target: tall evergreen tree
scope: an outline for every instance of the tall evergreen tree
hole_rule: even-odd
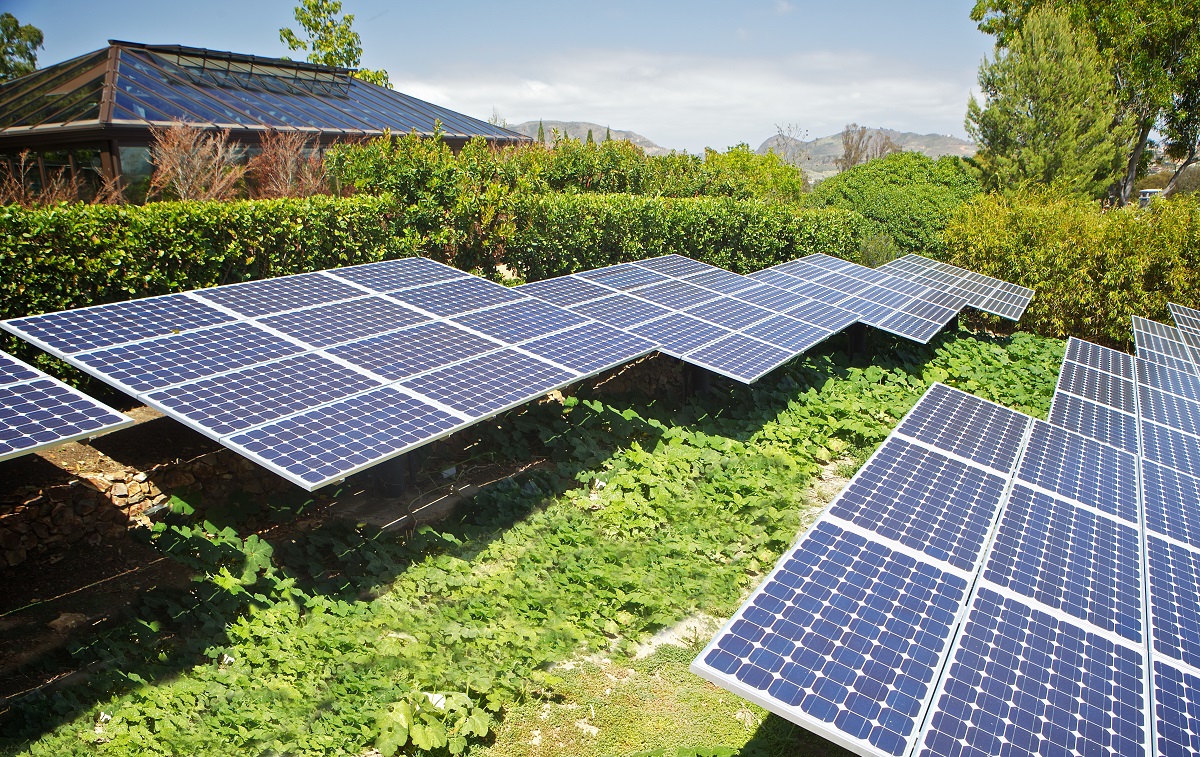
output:
[[[594,140],[593,133],[590,127],[587,132],[585,143],[590,145],[594,144]]]
[[[606,131],[604,141],[608,142],[612,140],[610,127],[606,127]]]
[[[1098,51],[1093,36],[1086,30],[1075,31],[1064,14],[1046,7],[1032,11],[1004,48],[997,47],[994,60],[982,63],[978,77],[986,102],[982,105],[971,95],[966,121],[967,131],[980,147],[974,159],[981,170],[985,188],[1004,189],[1028,181],[1047,183],[1060,182],[1075,192],[1100,198],[1120,173],[1130,133],[1128,125],[1114,129],[1116,95],[1107,64]]]
[[[537,134],[537,140],[539,144],[546,145],[546,140],[543,122],[540,119]]]

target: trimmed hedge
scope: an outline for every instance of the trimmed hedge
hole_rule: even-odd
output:
[[[1059,338],[1074,336],[1125,350],[1132,347],[1131,316],[1136,315],[1171,324],[1168,301],[1196,308],[1200,302],[1200,199],[1187,197],[1155,202],[1147,209],[1102,210],[1098,203],[1032,190],[1010,196],[990,195],[977,197],[961,206],[944,232],[947,262],[1036,289],[1037,294],[1020,323],[1021,329]]]

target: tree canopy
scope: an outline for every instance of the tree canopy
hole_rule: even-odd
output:
[[[0,81],[5,81],[23,76],[36,70],[37,56],[35,51],[43,46],[44,37],[42,31],[33,25],[22,25],[12,13],[0,13]]]
[[[354,73],[354,77],[382,86],[391,87],[387,72],[381,69],[377,70],[359,68],[362,53],[361,36],[352,29],[354,14],[349,14],[339,17],[342,11],[342,3],[338,0],[302,0],[294,10],[295,20],[300,26],[303,37],[290,28],[280,28],[280,40],[294,51],[306,51],[308,62],[334,67],[358,68]]]

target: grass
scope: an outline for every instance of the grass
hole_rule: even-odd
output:
[[[278,543],[267,543],[232,519],[216,523],[183,501],[150,537],[158,550],[196,569],[198,580],[185,592],[151,592],[120,625],[88,631],[69,662],[90,671],[85,683],[28,697],[4,714],[0,751],[35,755],[152,754],[362,755],[367,753],[624,754],[663,749],[666,754],[834,754],[833,747],[691,676],[685,669],[694,651],[664,647],[644,661],[630,658],[639,641],[698,612],[726,618],[790,543],[812,509],[804,493],[822,465],[849,458],[839,471],[854,469],[934,380],[1044,417],[1062,356],[1063,343],[1020,334],[997,340],[959,332],[925,347],[881,340],[871,365],[854,365],[835,352],[807,356],[750,387],[721,385],[716,394],[685,401],[607,398],[538,404],[476,428],[481,447],[501,459],[544,458],[547,466],[481,492],[464,518],[401,539],[335,523]]]

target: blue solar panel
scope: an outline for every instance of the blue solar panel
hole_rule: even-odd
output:
[[[721,295],[718,299],[706,303],[687,308],[684,312],[692,316],[726,328],[738,330],[757,322],[765,320],[773,315],[771,311]]]
[[[160,390],[145,396],[147,401],[190,421],[194,425],[212,435],[223,436],[336,400],[381,384],[322,356],[310,353]]]
[[[794,353],[767,344],[742,334],[732,334],[726,337],[687,354],[685,359],[690,363],[700,365],[727,376],[749,383],[793,358]]]
[[[723,294],[732,294],[756,286],[756,281],[752,278],[743,276],[721,269],[714,268],[705,272],[684,277],[687,282],[713,290]]]
[[[1139,359],[1136,360],[1138,383],[1194,400],[1200,399],[1200,378],[1193,374],[1176,370],[1167,366]]]
[[[71,355],[107,346],[233,321],[234,317],[217,310],[188,295],[175,294],[5,321],[4,327],[21,337],[61,354]]]
[[[58,381],[35,372],[35,378],[0,384],[0,461],[16,457],[56,444],[101,434],[133,424],[133,420],[103,405]],[[4,362],[18,362],[4,354]],[[7,368],[10,374],[17,374],[16,368]]]
[[[1200,403],[1172,394],[1162,392],[1141,384],[1139,388],[1139,411],[1143,417],[1191,434],[1200,434]]]
[[[757,271],[745,277],[759,283],[771,285],[780,288],[791,291],[797,286],[801,284],[802,280],[775,268],[770,268]]]
[[[679,357],[699,347],[728,335],[730,331],[704,322],[681,313],[675,313],[656,320],[631,327],[633,332],[655,342],[661,351]]]
[[[1155,694],[1156,752],[1164,757],[1186,757],[1200,753],[1200,676],[1180,670],[1156,659],[1153,665],[1153,686]]]
[[[1054,616],[981,587],[978,592],[939,693],[921,746],[916,753],[922,757],[1018,757],[1022,755],[1145,755],[1147,713],[1143,654]]]
[[[1146,528],[1200,548],[1200,479],[1171,468],[1165,467],[1145,459],[1142,463],[1142,481]]]
[[[670,310],[624,294],[616,294],[609,297],[589,302],[569,308],[574,312],[584,315],[605,324],[618,328],[627,328],[659,318],[669,314]]]
[[[1146,458],[1191,474],[1200,474],[1200,441],[1197,437],[1182,433],[1176,430],[1143,420],[1141,424],[1142,455]]]
[[[6,353],[0,352],[0,385],[8,384],[37,378],[43,374]]]
[[[456,324],[467,327],[491,337],[512,344],[585,323],[587,319],[568,310],[533,299],[527,299],[457,317],[451,320]]]
[[[655,343],[599,323],[587,323],[578,327],[523,344],[521,349],[586,375],[632,360],[656,349]]]
[[[1009,498],[985,567],[985,579],[1137,643],[1142,641],[1141,551],[1138,530],[1063,500],[1017,485]]]
[[[679,310],[712,300],[720,296],[713,291],[692,285],[682,281],[673,280],[639,289],[634,293],[638,297],[669,308]]]
[[[835,333],[858,321],[857,314],[845,309],[819,302],[812,301],[788,310],[787,315],[821,327]]]
[[[1111,374],[1069,361],[1064,361],[1061,370],[1057,389],[1130,413],[1135,413],[1134,384]]]
[[[653,283],[658,283],[672,281],[669,277],[639,266],[626,263],[579,273],[576,275],[617,290],[627,290]]]
[[[1134,455],[1040,421],[1035,422],[1018,474],[1018,479],[1134,523],[1138,522],[1138,500],[1137,459]]]
[[[949,323],[957,315],[957,311],[920,299],[915,299],[904,306],[901,311],[941,325]]]
[[[404,394],[391,387],[384,387],[232,436],[230,443],[256,457],[287,477],[307,486],[320,486],[399,454],[410,447],[430,441],[463,424],[463,420]]]
[[[831,505],[830,514],[966,571],[975,569],[1005,489],[1005,478],[891,436]]]
[[[448,317],[499,304],[524,299],[524,295],[515,290],[479,278],[471,277],[396,292],[391,296],[438,316]]]
[[[816,300],[830,304],[837,304],[842,301],[849,299],[849,294],[816,282],[802,281],[799,284],[787,287],[789,291]]]
[[[1178,330],[1166,324],[1154,321],[1135,315],[1132,318],[1132,326],[1135,336],[1135,340],[1141,340],[1145,338],[1146,334],[1151,334],[1160,338],[1178,342],[1182,341]]]
[[[926,343],[940,332],[945,324],[937,323],[903,312],[893,312],[885,318],[878,319],[872,324],[878,328],[921,343]]]
[[[500,345],[494,341],[475,335],[442,322],[432,322],[389,334],[366,339],[327,350],[329,354],[368,370],[391,382],[497,349]]]
[[[1200,668],[1200,553],[1187,547],[1169,542],[1148,534],[1146,549],[1151,618],[1151,633],[1154,651]]]
[[[894,309],[886,305],[875,303],[859,297],[849,297],[838,301],[828,300],[829,304],[834,304],[840,307],[857,313],[861,321],[870,325],[876,325],[882,322],[894,314]]]
[[[750,600],[692,665],[693,671],[753,700],[786,718],[877,754],[904,755],[920,722],[920,716],[951,636],[956,613],[966,594],[965,580],[826,522],[819,522],[780,563]]]
[[[577,374],[557,368],[545,362],[509,349],[486,354],[403,381],[402,385],[421,395],[473,417],[479,417],[498,412],[536,398],[577,378]]]
[[[784,315],[778,315],[744,329],[744,333],[797,355],[806,351],[831,336],[832,332],[806,323]]]
[[[852,292],[857,296],[870,301],[887,306],[892,309],[901,309],[912,301],[912,296],[892,291],[882,286],[872,286]]]
[[[603,297],[612,294],[611,290],[575,276],[562,276],[555,278],[526,284],[515,288],[521,293],[564,307]]]
[[[1196,374],[1197,370],[1196,366],[1190,359],[1184,358],[1183,359],[1153,351],[1140,346],[1136,350],[1136,354],[1137,358],[1159,365],[1165,366],[1177,371],[1192,374]]]
[[[896,432],[1008,474],[1013,470],[1020,452],[1023,437],[1030,421],[1027,416],[939,383],[932,386],[898,427]]]
[[[1200,310],[1197,310],[1173,303],[1168,303],[1168,307],[1177,325],[1180,329],[1185,329],[1200,333]]]
[[[757,285],[734,294],[736,298],[776,312],[784,312],[805,304],[811,302],[808,298],[778,287],[763,285]]]
[[[1065,359],[1130,380],[1134,380],[1133,369],[1133,357],[1128,354],[1107,348],[1071,337],[1068,342]]]
[[[330,304],[259,319],[259,323],[270,327],[315,347],[324,347],[394,330],[417,323],[429,320],[428,317],[385,298],[370,296],[364,298]]]
[[[363,294],[361,290],[322,273],[309,273],[228,285],[196,291],[195,295],[213,303],[221,305],[244,316],[252,317],[281,312],[307,306],[359,297]]]
[[[1053,396],[1049,419],[1050,423],[1133,453],[1138,453],[1138,422],[1135,416],[1068,394],[1059,392]]]
[[[1181,341],[1160,336],[1158,334],[1135,329],[1134,333],[1136,346],[1141,349],[1149,350],[1184,361],[1192,361],[1192,357],[1186,345]]]
[[[710,272],[714,270],[721,270],[707,264],[676,254],[671,254],[663,256],[636,261],[636,265],[673,277],[680,278]]]
[[[919,301],[929,302],[954,311],[956,314],[968,305],[966,299],[960,295],[945,291],[928,290],[919,296]],[[914,284],[914,286],[922,286],[920,285]]]
[[[385,293],[427,284],[461,278],[468,278],[469,274],[446,265],[424,258],[414,257],[367,264],[338,269],[329,273],[336,276],[372,290]]]
[[[155,339],[130,346],[119,346],[87,353],[76,359],[132,395],[198,378],[237,369],[305,351],[304,347],[272,334],[249,323],[239,322]]]

